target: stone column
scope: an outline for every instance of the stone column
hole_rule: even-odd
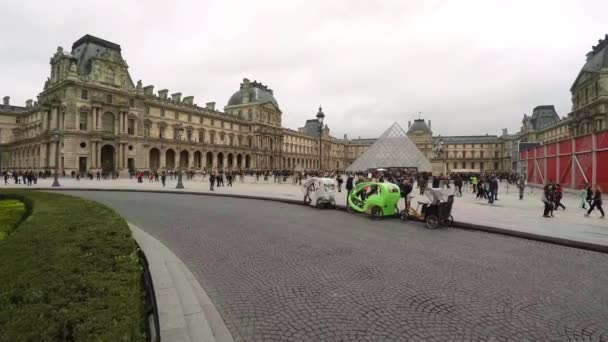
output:
[[[163,169],[166,168],[166,151],[163,151],[161,148],[160,150],[160,163],[159,168]]]
[[[89,169],[91,169],[95,167],[95,163],[96,159],[95,154],[95,142],[91,142],[90,150],[89,165]]]
[[[101,168],[102,167],[101,160],[101,152],[102,144],[101,142],[97,142],[96,147],[96,154],[97,164],[97,168]]]
[[[127,168],[128,166],[128,151],[127,144],[123,144],[123,168]]]

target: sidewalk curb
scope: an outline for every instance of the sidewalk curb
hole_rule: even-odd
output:
[[[217,310],[198,281],[182,261],[162,243],[135,225],[128,223],[134,238],[146,256],[148,261],[158,308],[161,341],[198,342],[235,342]]]
[[[608,246],[580,241],[518,231],[469,223],[454,221],[454,227],[464,229],[484,232],[520,238],[586,250],[608,254]],[[27,188],[27,190],[73,191],[104,191],[127,192],[138,192],[179,194],[200,195],[222,197],[228,197],[261,200],[280,202],[289,204],[306,205],[302,201],[272,197],[231,194],[201,192],[185,191],[158,190],[138,189],[110,189],[88,188]],[[346,206],[342,205],[337,205],[336,210],[346,210]]]

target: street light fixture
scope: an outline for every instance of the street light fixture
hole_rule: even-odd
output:
[[[181,141],[183,133],[183,130],[181,122],[178,126],[177,131],[177,136],[178,142],[177,149],[179,154],[178,155],[179,164],[178,165],[178,182],[176,186],[176,189],[184,189],[183,183],[182,182],[181,161],[181,150],[180,145],[181,147]]]
[[[320,125],[319,126],[319,170],[322,170],[322,138],[323,126],[323,122],[325,115],[322,110],[322,106],[319,106],[319,108],[318,112],[316,116],[318,120]]]
[[[59,151],[61,147],[60,142],[60,133],[59,129],[55,129],[53,133],[53,137],[56,142],[55,164],[54,179],[52,186],[53,187],[59,187],[60,185],[58,178],[59,166]]]

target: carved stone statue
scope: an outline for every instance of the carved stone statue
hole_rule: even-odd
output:
[[[439,140],[434,144],[433,149],[434,157],[437,158],[442,158],[444,155],[444,144],[442,140]]]
[[[44,84],[44,88],[45,90],[48,89],[48,88],[50,84],[50,79],[48,76]]]
[[[143,86],[142,81],[140,80],[138,80],[136,90],[137,88],[138,93],[139,92],[142,90]]]

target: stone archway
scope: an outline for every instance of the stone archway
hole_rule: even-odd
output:
[[[217,155],[217,168],[219,169],[223,169],[224,165],[224,156],[222,152],[219,152]]]
[[[269,156],[269,167],[270,169],[274,169],[275,167],[274,162],[274,158],[273,156]]]
[[[250,167],[251,169],[251,160],[250,155],[246,155],[245,158],[245,168],[249,169]]]
[[[158,170],[160,167],[160,153],[159,149],[155,148],[151,148],[149,154],[149,168],[152,170]]]
[[[165,160],[166,168],[169,169],[175,169],[176,164],[175,163],[175,151],[171,149],[168,149],[166,152]]]
[[[207,169],[211,169],[213,166],[213,153],[211,152],[207,152],[206,155],[206,167]]]
[[[199,151],[195,151],[193,155],[193,160],[194,168],[200,169],[202,166],[202,153]]]
[[[189,154],[187,150],[183,150],[180,152],[179,163],[180,169],[186,170],[187,168],[188,170],[189,160]]]
[[[241,154],[237,154],[236,160],[237,162],[237,168],[241,169],[243,165],[242,164],[242,159],[243,159]]]
[[[230,170],[232,168],[234,164],[233,161],[233,155],[234,154],[230,153],[227,156],[227,166]]]
[[[111,172],[115,171],[115,150],[114,146],[110,145],[104,145],[101,149],[101,167],[103,171],[107,172]]]

